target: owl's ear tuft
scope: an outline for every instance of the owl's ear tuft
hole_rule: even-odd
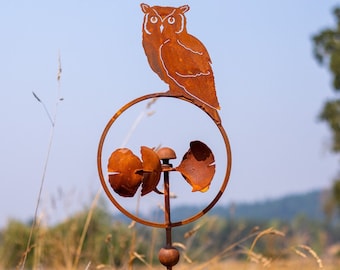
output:
[[[147,4],[141,3],[141,5],[140,5],[142,10],[144,13],[148,13],[149,9],[150,11],[150,6]]]
[[[179,9],[181,10],[182,14],[183,14],[188,11],[189,11],[190,7],[187,5],[182,5],[184,6],[180,6]]]

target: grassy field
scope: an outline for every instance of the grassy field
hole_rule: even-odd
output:
[[[174,266],[172,270],[265,270],[269,269],[274,270],[317,270],[321,269],[326,270],[340,270],[340,260],[324,260],[322,263],[322,268],[314,259],[308,258],[298,258],[300,259],[281,260],[277,260],[265,265],[260,263],[252,262],[248,261],[228,260],[221,262],[198,263],[194,263],[188,264],[179,262],[178,265]],[[149,269],[159,270],[166,269],[166,267],[158,265],[156,266],[135,266],[131,268],[127,266],[120,268],[116,268],[111,266],[99,265],[88,265],[77,269],[82,270],[124,270],[151,270]],[[67,268],[66,268],[65,268],[59,270],[63,270],[72,270]],[[6,269],[0,267],[0,270],[8,270]]]
[[[53,227],[38,227],[31,244],[27,247],[27,241],[30,230],[30,225],[15,221],[10,222],[4,230],[0,232],[0,269],[28,269],[93,270],[97,269],[106,270],[132,270],[167,269],[158,263],[158,249],[164,242],[163,232],[159,230],[147,230],[143,227],[129,226],[125,223],[113,222],[105,209],[93,208],[90,212],[86,210]],[[320,247],[309,239],[316,239],[307,234],[310,223],[296,234],[294,230],[283,229],[288,233],[270,227],[265,229],[251,226],[239,228],[239,223],[235,223],[232,228],[230,223],[218,217],[210,217],[201,220],[202,223],[177,234],[180,241],[173,242],[174,246],[180,251],[181,258],[174,270],[199,270],[210,269],[217,270],[221,269],[244,270],[273,269],[279,270],[288,269],[306,270],[317,269],[335,270],[340,268],[340,259],[337,252],[331,252],[325,241],[321,242],[325,245]],[[320,239],[328,239],[329,235],[319,228],[317,232]],[[315,249],[302,243],[309,242],[314,244]]]
[[[322,268],[313,258],[298,258],[300,259],[281,260],[273,261],[266,265],[260,263],[252,262],[248,262],[233,260],[228,260],[224,262],[210,262],[206,264],[185,264],[179,263],[177,266],[173,267],[173,270],[235,270],[260,270],[264,269],[283,270],[315,270],[319,269],[330,270],[340,270],[340,260],[334,260],[330,261],[324,260],[322,263]],[[157,269],[155,270],[167,269],[164,267],[158,266],[153,268],[148,267],[134,268],[134,269],[138,270],[142,270]]]

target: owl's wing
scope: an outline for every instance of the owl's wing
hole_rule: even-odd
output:
[[[187,35],[187,37],[180,40],[164,42],[160,49],[160,58],[163,66],[168,76],[175,84],[189,95],[210,107],[216,109],[220,109],[216,95],[213,73],[211,66],[211,61],[208,52],[202,43],[193,36]]]

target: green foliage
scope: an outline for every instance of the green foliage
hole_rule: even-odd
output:
[[[132,257],[130,252],[136,252],[150,266],[159,264],[157,256],[159,248],[164,246],[165,240],[164,230],[139,226],[130,227],[125,223],[113,219],[107,211],[100,209],[95,209],[80,256],[79,267],[74,268],[73,263],[88,210],[76,214],[61,223],[51,227],[39,227],[32,242],[33,246],[28,251],[27,269],[82,269],[91,262],[91,268],[120,269],[127,269],[130,261],[137,263],[136,256]],[[321,222],[313,221],[302,215],[298,216],[291,222],[285,222],[278,220],[258,221],[242,219],[227,219],[221,216],[207,215],[195,222],[184,226],[178,227],[173,230],[173,240],[178,243],[183,258],[197,262],[206,262],[218,255],[220,259],[229,258],[245,258],[254,252],[272,258],[289,256],[290,249],[299,244],[307,245],[320,252],[324,251],[328,245],[340,240],[340,231],[338,227],[331,227]],[[18,221],[10,221],[6,227],[0,233],[0,268],[13,269],[18,265],[25,250],[30,227]],[[253,250],[249,249],[257,236],[261,235],[262,231],[273,226],[286,234],[279,235],[275,230],[270,230],[257,240]]]
[[[26,251],[27,240],[30,230],[30,226],[18,221],[10,221],[6,227],[0,233],[0,268],[9,269],[13,269],[20,264],[23,254],[27,251],[28,257],[25,266],[28,269],[35,269],[39,266],[45,266],[51,269],[74,269],[74,262],[77,255],[77,250],[88,211],[88,210],[78,213],[61,223],[51,227],[44,227],[40,225],[34,235],[31,247]],[[84,266],[91,262],[91,264],[102,264],[114,267],[118,267],[129,260],[129,254],[132,238],[132,230],[128,228],[126,224],[119,222],[114,222],[109,214],[102,209],[97,208],[94,212],[80,256],[79,265]],[[137,245],[136,250],[140,247]]]
[[[208,261],[217,256],[220,259],[233,258],[244,259],[254,252],[269,258],[284,258],[292,255],[292,247],[302,244],[309,246],[321,254],[331,245],[340,241],[340,224],[323,222],[322,218],[318,215],[313,215],[313,211],[305,210],[304,205],[308,204],[316,209],[322,205],[318,198],[324,196],[323,192],[313,192],[302,196],[289,196],[290,203],[284,203],[284,199],[278,200],[282,210],[275,208],[276,214],[266,218],[261,214],[269,212],[263,210],[266,204],[254,204],[252,209],[249,204],[243,210],[234,204],[233,209],[220,207],[216,213],[211,212],[195,222],[173,229],[173,239],[181,253],[182,260],[186,259],[199,263]],[[165,245],[165,231],[161,229],[151,228],[137,224],[131,227],[125,219],[113,217],[103,205],[93,209],[86,209],[53,226],[43,226],[43,221],[39,223],[33,235],[32,245],[27,251],[28,256],[25,269],[84,269],[91,261],[91,269],[97,268],[108,269],[127,269],[130,264],[148,264],[149,268],[158,265],[158,250]],[[13,269],[19,264],[26,249],[27,241],[31,225],[12,220],[7,225],[0,233],[0,269]],[[78,268],[74,264],[81,236],[89,211],[93,213],[80,254]],[[284,237],[270,231],[259,239],[253,249],[249,250],[256,236],[268,228],[274,228],[284,233]],[[291,204],[295,204],[296,211],[294,215],[286,219],[280,218],[280,211],[285,212],[286,208],[290,209]],[[185,210],[192,213],[195,207],[185,206]],[[245,213],[241,216],[237,215],[240,210],[248,211],[248,217]],[[182,208],[173,208],[174,213],[180,212]],[[268,201],[267,205],[277,204],[273,201]],[[263,218],[256,218],[255,211]],[[302,214],[299,210],[304,209],[307,214]]]
[[[318,34],[313,37],[314,47],[314,55],[316,59],[319,63],[323,64],[327,63],[330,71],[333,76],[333,86],[336,91],[340,91],[340,7],[334,9],[334,14],[337,20],[337,26],[333,29],[327,29],[322,31]],[[329,101],[325,104],[322,112],[320,115],[320,119],[326,122],[329,126],[333,134],[333,152],[340,152],[340,99],[335,99]]]
[[[335,200],[339,207],[340,205],[340,179],[339,179],[335,181],[333,185],[333,196]]]
[[[80,265],[85,265],[90,262],[94,264],[102,264],[114,266],[120,266],[129,254],[129,250],[131,239],[131,232],[126,225],[118,222],[113,222],[108,213],[101,208],[95,210],[88,229],[85,241],[83,244],[80,260]],[[46,253],[44,258],[52,258],[52,261],[44,261],[48,265],[52,265],[54,269],[64,267],[70,270],[77,255],[76,252],[79,244],[80,238],[88,211],[84,211],[74,216],[68,220],[50,229],[46,238],[45,247]]]
[[[313,37],[314,47],[314,55],[317,61],[321,64],[328,64],[328,67],[333,77],[333,87],[337,93],[340,89],[340,7],[336,7],[333,12],[336,20],[336,24],[334,28],[325,29]],[[332,148],[335,153],[340,152],[340,100],[336,98],[325,103],[322,113],[320,115],[320,119],[326,122],[332,131],[333,139]],[[340,188],[338,188],[338,181],[335,180],[333,194],[334,192],[334,200],[328,201],[327,210],[328,212],[332,208],[330,202],[334,201],[338,205],[340,206]]]
[[[15,220],[10,220],[7,225],[5,229],[1,231],[0,238],[0,258],[1,266],[6,269],[15,268],[20,262],[22,258],[23,252],[25,251],[26,247],[27,240],[29,236],[30,230],[30,226],[24,224],[19,221]],[[33,257],[30,253],[27,260],[27,266],[32,268]]]
[[[338,99],[334,99],[336,100],[329,101],[325,103],[322,113],[319,115],[322,120],[327,122],[333,134],[333,151],[335,152],[339,152],[340,150],[340,100]],[[339,73],[340,71],[340,63],[339,65]],[[340,58],[340,54],[339,52],[339,56]]]
[[[340,15],[339,17],[340,11],[340,7],[334,9],[334,14],[337,20],[337,26],[333,29],[326,29],[322,31],[318,34],[313,37],[314,45],[314,55],[317,61],[322,64],[328,63],[328,66],[333,75],[333,85],[335,90],[340,90]]]

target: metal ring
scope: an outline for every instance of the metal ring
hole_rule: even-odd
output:
[[[201,109],[198,105],[192,102],[193,101],[184,97],[173,96],[166,93],[155,93],[142,96],[126,104],[120,109],[114,115],[107,124],[101,136],[99,143],[97,154],[97,166],[100,179],[102,185],[106,194],[114,205],[125,215],[133,220],[137,222],[145,225],[154,227],[163,228],[169,227],[169,224],[154,222],[143,219],[131,213],[121,206],[118,202],[114,197],[108,188],[105,178],[103,174],[102,163],[102,151],[105,139],[110,129],[113,124],[122,113],[134,105],[144,100],[162,97],[167,97],[178,98],[193,104]],[[225,144],[226,150],[226,156],[227,160],[226,165],[226,171],[225,175],[224,180],[217,194],[213,200],[202,210],[196,214],[190,217],[170,224],[171,227],[175,227],[187,224],[192,222],[203,216],[205,214],[215,205],[220,198],[224,192],[228,183],[231,171],[232,158],[231,157],[231,149],[228,137],[221,123],[216,121],[208,114],[209,116],[214,122],[218,128],[223,138]]]

